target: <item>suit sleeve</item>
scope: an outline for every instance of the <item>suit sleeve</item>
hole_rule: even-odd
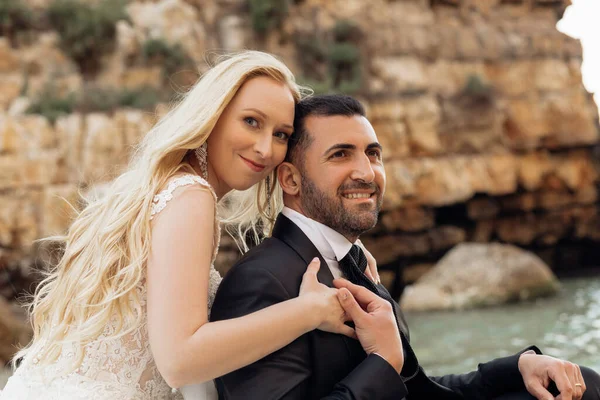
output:
[[[519,356],[524,352],[528,350],[533,350],[538,354],[542,353],[536,346],[531,346],[514,355],[496,359],[486,363],[479,364],[477,370],[466,374],[458,375],[447,375],[439,377],[431,377],[432,380],[439,384],[448,388],[466,398],[477,400],[484,400],[500,396],[502,394],[525,389],[524,382],[518,367]]]
[[[304,400],[311,397],[311,358],[309,334],[305,334],[283,348],[254,363],[217,379],[217,386],[220,400],[254,399],[275,400],[283,399],[290,400]],[[231,270],[221,284],[211,311],[211,320],[221,320],[243,316],[291,298],[281,283],[268,271],[262,268],[256,268],[250,263],[238,265]],[[344,379],[335,386],[329,395],[323,398],[328,400],[384,399],[399,400],[406,396],[406,389],[399,376],[390,364],[377,355],[370,355]]]

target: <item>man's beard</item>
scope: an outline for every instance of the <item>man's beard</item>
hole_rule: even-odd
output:
[[[304,213],[309,217],[333,229],[348,238],[357,238],[363,233],[376,225],[382,202],[381,189],[374,183],[370,184],[366,183],[356,183],[348,185],[344,185],[338,189],[338,193],[352,189],[373,190],[374,194],[377,198],[376,206],[372,210],[370,204],[362,204],[356,209],[347,209],[345,206],[341,197],[330,197],[316,186],[313,181],[306,177],[306,173],[301,173],[301,202]]]

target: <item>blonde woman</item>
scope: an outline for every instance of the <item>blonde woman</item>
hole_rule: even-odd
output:
[[[279,349],[310,330],[317,329],[353,336],[353,331],[344,324],[344,314],[334,291],[316,280],[317,263],[311,262],[303,279],[300,296],[239,319],[208,323],[212,300],[221,278],[212,265],[219,245],[220,229],[216,213],[218,200],[230,193],[228,223],[236,227],[236,237],[241,244],[248,233],[268,232],[281,206],[281,191],[275,185],[274,168],[283,161],[292,129],[295,103],[301,98],[301,91],[287,67],[271,55],[249,51],[225,59],[206,73],[177,105],[144,137],[127,170],[115,180],[105,198],[89,202],[62,239],[65,249],[63,257],[38,288],[31,307],[34,337],[30,345],[15,357],[23,360],[0,396],[1,400],[18,399],[120,400],[179,399],[183,395],[173,389],[192,384],[187,399],[217,399],[212,379],[255,361]]]

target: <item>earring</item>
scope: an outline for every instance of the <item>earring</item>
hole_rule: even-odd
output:
[[[271,215],[271,188],[270,175],[269,175],[265,178],[266,190],[267,208],[267,212],[270,217]]]
[[[206,180],[208,179],[207,153],[207,144],[205,141],[202,146],[199,147],[194,150],[194,153],[199,164],[201,171],[202,178]]]

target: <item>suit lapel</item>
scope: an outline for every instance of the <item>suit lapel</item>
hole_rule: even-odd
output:
[[[333,287],[333,276],[326,262],[315,246],[299,227],[281,213],[274,226],[272,236],[283,241],[293,249],[303,260],[308,265],[314,257],[318,257],[321,262],[321,266],[317,275],[319,281],[329,287]]]
[[[282,241],[292,248],[303,260],[308,265],[314,257],[318,257],[321,262],[321,266],[317,275],[319,282],[329,287],[333,287],[333,276],[326,261],[314,245],[301,229],[288,218],[282,214],[279,214],[272,232],[272,237],[276,238]],[[353,358],[357,357],[357,351],[364,358],[364,353],[357,340],[343,336],[341,337],[346,347],[348,357]]]

